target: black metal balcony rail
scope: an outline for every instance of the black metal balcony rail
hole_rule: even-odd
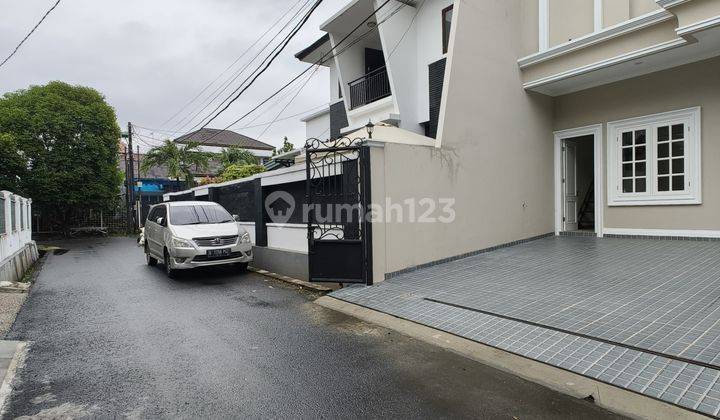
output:
[[[386,67],[381,67],[349,83],[350,93],[350,98],[351,110],[376,101],[391,95],[391,91]]]

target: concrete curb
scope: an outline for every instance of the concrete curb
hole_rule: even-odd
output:
[[[324,293],[328,293],[335,290],[329,287],[301,280],[275,273],[269,272],[269,271],[253,267],[248,267],[248,270],[269,277],[297,286],[304,289],[316,292]]]
[[[18,368],[23,366],[25,362],[25,358],[27,354],[28,343],[19,341],[0,341],[0,344],[10,344],[15,343],[15,350],[12,358],[8,366],[1,384],[0,385],[0,418],[4,416],[5,412],[5,405],[9,396],[12,394],[12,382],[14,379]]]
[[[439,330],[428,327],[400,318],[327,296],[316,299],[316,304],[395,331],[405,335],[443,348],[490,366],[494,367],[568,395],[578,398],[592,397],[595,403],[608,410],[637,419],[706,419],[707,417],[655,399],[558,368]]]

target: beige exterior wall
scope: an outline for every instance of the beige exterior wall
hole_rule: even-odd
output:
[[[630,18],[630,0],[603,0],[603,27],[608,27],[625,21]]]
[[[655,0],[629,0],[629,17],[634,18],[649,13],[662,7],[658,6]]]
[[[538,52],[539,48],[539,0],[521,0],[521,25],[520,29],[522,36],[522,46],[520,56],[526,56]]]
[[[611,39],[605,42],[587,47],[532,66],[523,70],[524,81],[529,82],[566,71],[614,57],[623,54],[676,39],[676,22],[672,19],[661,23]]]
[[[720,57],[704,61],[560,97],[555,98],[555,131],[601,123],[607,131],[606,122],[699,106],[702,106],[702,130],[701,135],[702,163],[702,205],[604,207],[605,228],[720,230],[720,190],[717,186],[717,181],[720,177],[720,72]],[[607,163],[607,143],[605,138],[603,149]],[[603,170],[603,178],[607,179],[607,166]]]
[[[520,32],[522,0],[484,0],[481,7],[475,2],[457,0],[454,43],[449,54],[444,107],[438,147],[386,144],[383,149],[372,149],[373,202],[384,205],[387,197],[394,203],[403,203],[405,199],[440,198],[455,198],[455,221],[451,223],[373,223],[375,281],[381,281],[382,274],[553,231],[553,169],[551,164],[553,153],[552,118],[552,99],[541,95],[527,94],[521,87],[521,78],[516,62],[525,42]]]
[[[550,47],[567,42],[571,40],[590,33],[594,32],[594,0],[549,0],[549,43]]]

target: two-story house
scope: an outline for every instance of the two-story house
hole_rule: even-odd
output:
[[[720,104],[720,2],[715,0],[491,0],[479,2],[436,0],[390,3],[338,48],[334,44],[384,2],[353,0],[320,26],[327,34],[297,55],[300,60],[313,64],[335,47],[334,57],[323,64],[329,67],[331,106],[305,118],[308,137],[336,137],[361,129],[368,121],[391,124],[399,129],[373,140],[384,145],[373,150],[372,179],[373,202],[382,203],[389,197],[395,202],[423,197],[455,199],[456,220],[450,224],[427,224],[420,229],[409,223],[373,223],[373,263],[376,281],[394,272],[494,246],[549,233],[587,231],[597,235],[720,237],[720,191],[711,187],[720,170],[717,117]],[[407,132],[424,136],[433,141],[399,144],[392,138]],[[412,245],[429,242],[435,245],[419,248]],[[407,162],[423,171],[408,171]]]
[[[449,45],[453,8],[453,0],[414,2],[393,2],[365,23],[337,48],[339,42],[381,3],[368,0],[351,2],[321,25],[325,35],[295,56],[306,63],[320,63],[329,68],[329,85],[331,102],[328,108],[313,113],[302,119],[306,126],[308,137],[336,137],[359,129],[371,120],[375,123],[385,122],[406,130],[431,137],[436,135],[445,64]],[[335,52],[330,59],[323,59],[331,49]]]
[[[720,414],[717,295],[720,273],[715,264],[719,250],[715,242],[696,247],[697,242],[653,239],[720,239],[720,70],[720,0],[429,0],[391,2],[367,24],[369,34],[350,47],[334,49],[330,69],[330,89],[336,101],[324,115],[306,117],[309,135],[322,131],[316,118],[325,118],[333,136],[358,136],[367,120],[396,126],[375,131],[369,146],[369,189],[374,204],[452,201],[455,216],[451,221],[423,223],[394,219],[372,220],[371,261],[374,283],[389,279],[378,287],[345,289],[332,294],[341,299],[437,328],[611,385],[707,415]],[[321,26],[329,34],[298,57],[312,63],[385,1],[354,0]],[[671,411],[644,411],[641,404],[627,403],[621,411],[637,416],[676,417]],[[646,240],[577,238],[547,238],[516,247],[508,245],[550,235],[651,238]],[[500,247],[505,250],[483,257],[482,252]],[[424,143],[407,133],[430,140]]]

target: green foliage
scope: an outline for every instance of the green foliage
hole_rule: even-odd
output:
[[[207,169],[212,153],[201,151],[199,143],[194,142],[183,145],[179,145],[171,140],[165,140],[163,145],[152,148],[145,156],[140,168],[144,171],[156,166],[166,167],[169,177],[177,180],[184,179],[189,187],[193,186],[194,182],[194,174],[199,169]]]
[[[284,139],[282,147],[278,149],[274,149],[273,152],[272,156],[274,156],[289,152],[293,150],[295,148],[293,144],[289,142],[287,137],[284,137]]]
[[[226,168],[220,176],[220,177],[223,182],[233,180],[240,179],[251,176],[258,173],[264,172],[265,170],[264,166],[255,164],[248,165],[231,165]]]
[[[27,163],[13,136],[7,133],[0,133],[0,190],[17,191],[21,191],[20,181],[26,174],[27,170],[26,165]]]
[[[220,161],[224,169],[232,165],[253,165],[258,163],[257,157],[248,151],[244,149],[240,148],[236,146],[232,146],[223,150],[220,155]]]
[[[71,212],[77,209],[103,209],[116,205],[123,177],[118,167],[118,150],[120,134],[114,110],[105,101],[104,97],[94,89],[55,81],[43,86],[36,86],[5,94],[0,100],[0,189],[8,189],[33,199],[33,205],[40,208],[46,216],[53,217],[61,224],[66,222]]]

